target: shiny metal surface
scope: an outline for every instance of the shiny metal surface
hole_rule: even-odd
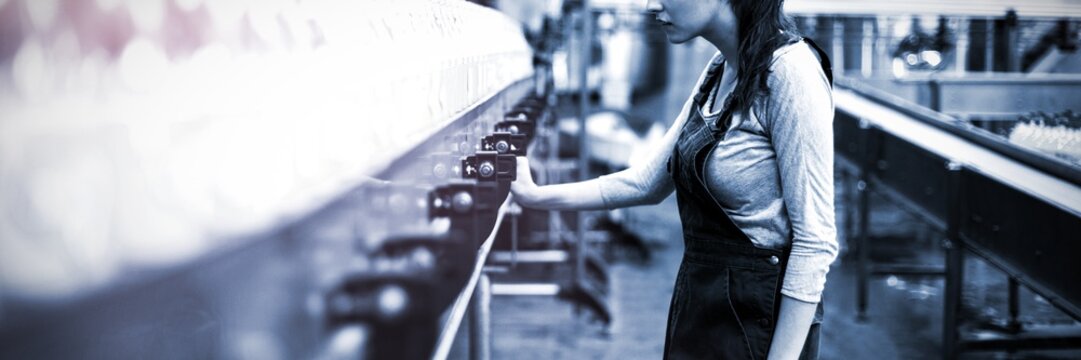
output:
[[[417,0],[329,4],[305,3],[301,8],[241,7],[237,16],[299,16],[299,27],[320,30],[321,40],[294,43],[259,32],[246,39],[220,24],[173,24],[179,32],[207,29],[212,33],[195,45],[197,55],[173,55],[169,39],[157,37],[155,29],[134,29],[119,59],[56,52],[52,30],[22,29],[21,47],[0,65],[13,68],[16,79],[0,78],[0,205],[4,206],[0,222],[0,354],[26,358],[301,358],[373,356],[402,321],[430,321],[409,331],[437,336],[445,306],[461,288],[431,286],[478,257],[446,250],[481,241],[445,218],[429,218],[428,192],[438,185],[461,180],[461,168],[444,160],[474,153],[480,141],[518,101],[534,90],[532,53],[518,26],[497,12],[464,2]],[[0,17],[23,16],[30,3],[18,0],[0,3]],[[168,9],[167,19],[209,16],[203,11]],[[74,13],[67,8],[82,3],[62,2],[58,16],[94,17],[96,12]],[[489,211],[487,200],[473,196],[467,207]],[[271,30],[300,31],[290,23],[270,21]],[[390,349],[389,353],[406,354],[409,349],[431,352],[422,345]],[[77,35],[94,37],[101,28],[79,29]],[[417,317],[413,312],[435,312],[437,317]],[[80,74],[101,76],[52,81]],[[421,15],[435,23],[412,22]],[[124,74],[132,66],[143,73]],[[49,28],[72,26],[61,21]]]

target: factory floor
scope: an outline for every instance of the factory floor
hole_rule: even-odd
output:
[[[608,302],[614,314],[612,322],[606,326],[586,311],[577,315],[574,305],[558,298],[538,296],[497,296],[492,299],[492,358],[500,359],[661,359],[667,314],[673,283],[682,253],[674,198],[670,198],[658,206],[637,208],[622,215],[635,225],[630,230],[644,239],[650,250],[649,260],[644,261],[624,246],[609,247],[610,267],[610,295]],[[831,268],[824,296],[826,314],[820,353],[821,359],[891,359],[940,358],[943,281],[941,277],[875,277],[869,286],[870,298],[866,321],[858,320],[856,314],[856,269],[851,255],[842,255]],[[900,261],[942,264],[942,251],[935,245],[940,236],[924,229],[903,212],[880,199],[873,202],[871,229],[878,238],[872,249],[872,257],[879,261]],[[977,319],[1005,318],[1006,276],[970,255],[966,260],[965,307],[964,318]],[[1036,296],[1022,290],[1022,322],[1026,324],[1069,324],[1073,322]],[[1041,359],[1078,358],[1081,353],[1075,352],[966,353],[963,358]],[[844,240],[844,187],[838,181],[837,219],[840,238]]]

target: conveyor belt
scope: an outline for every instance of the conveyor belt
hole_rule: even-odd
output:
[[[980,146],[934,126],[859,95],[851,90],[842,88],[835,91],[837,110],[864,121],[890,134],[949,161],[958,162],[980,173],[1056,206],[1063,210],[1081,217],[1081,189],[1078,185],[1033,168],[1001,154]],[[959,131],[972,131],[976,130],[960,121],[940,117],[930,121],[940,122],[942,126],[954,127]]]
[[[860,228],[855,238],[859,261],[858,308],[861,317],[866,307],[869,264],[869,189],[881,194],[945,233],[943,246],[946,251],[943,348],[943,358],[955,358],[958,351],[969,349],[1015,349],[1029,347],[1077,347],[1081,339],[1070,335],[1036,339],[1024,333],[1010,334],[1006,340],[967,338],[959,332],[965,252],[975,253],[1007,274],[1011,281],[1025,285],[1071,316],[1081,319],[1081,288],[1075,279],[1081,278],[1081,267],[1076,266],[1076,255],[1081,249],[1076,237],[1081,228],[1081,169],[1016,146],[955,119],[850,81],[839,81],[840,88],[836,90],[835,146],[841,168],[856,175],[860,183],[857,208]],[[941,270],[893,266],[898,273],[943,274]],[[1011,291],[1010,302],[1016,304],[1016,291]]]

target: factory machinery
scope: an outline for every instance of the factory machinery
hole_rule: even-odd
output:
[[[518,208],[508,191],[517,173],[515,156],[528,156],[542,168],[538,182],[563,182],[587,160],[560,160],[552,107],[551,40],[527,43],[518,24],[491,9],[452,0],[382,0],[345,5],[331,1],[45,1],[0,1],[0,63],[5,69],[0,96],[0,353],[6,358],[444,358],[467,351],[475,358],[487,357],[488,302],[493,295],[561,295],[608,321],[604,260],[586,251],[595,234],[586,231],[584,218]],[[945,27],[958,35],[939,43],[891,35],[879,27],[912,10],[888,4],[823,1],[788,4],[804,31],[830,51],[837,69],[835,140],[843,181],[858,189],[850,236],[861,268],[858,312],[866,310],[868,277],[879,274],[945,275],[944,358],[955,358],[960,351],[1079,347],[1081,339],[1075,328],[1027,329],[1017,324],[1017,287],[1028,287],[1074,318],[1081,318],[1081,269],[1075,262],[1081,228],[1081,173],[1076,160],[1076,129],[1018,122],[1016,117],[1036,111],[1081,112],[1078,78],[1030,73],[1054,68],[1069,53],[1076,5],[1029,2],[1017,5],[1013,16],[994,0],[967,8],[924,2],[922,12],[946,16]],[[874,264],[869,259],[869,197],[872,190],[896,202],[945,234],[943,267]],[[977,254],[1009,276],[1012,326],[994,337],[969,337],[959,316],[965,254]],[[545,279],[514,280],[514,271],[531,263],[555,269]],[[1040,40],[1010,24],[1032,24]]]
[[[837,163],[843,186],[849,187],[846,232],[859,269],[856,298],[859,319],[867,320],[870,276],[945,276],[943,320],[943,358],[955,358],[965,351],[1004,351],[1081,348],[1081,330],[1074,324],[1027,326],[1020,321],[1019,287],[1024,285],[1076,321],[1081,319],[1081,270],[1074,257],[1081,249],[1081,126],[1075,115],[1081,110],[1081,77],[1053,70],[1077,65],[1079,9],[1074,3],[1049,1],[1017,3],[967,2],[905,4],[905,10],[894,4],[867,3],[839,8],[840,1],[823,1],[793,9],[803,30],[831,52],[837,73],[835,133]],[[879,194],[943,234],[944,264],[875,263],[868,255],[875,239],[870,217],[870,193]],[[1009,277],[1005,326],[993,326],[962,315],[965,255],[977,255]]]
[[[4,212],[0,227],[0,358],[319,358],[440,359],[467,351],[474,358],[487,358],[488,304],[494,287],[486,273],[510,267],[485,267],[495,242],[503,243],[491,262],[529,263],[533,257],[517,248],[538,242],[518,239],[518,218],[561,224],[558,214],[531,215],[514,204],[508,189],[516,176],[516,156],[531,156],[538,165],[557,160],[551,108],[550,53],[559,31],[536,35],[531,47],[518,23],[496,11],[460,0],[251,2],[175,1],[15,1],[1,2],[3,64],[10,69],[0,97],[0,174]],[[557,292],[606,318],[603,264],[583,258],[600,285],[577,281]],[[573,232],[556,228],[554,241],[531,247],[549,266],[571,262]],[[523,293],[512,284],[502,293]]]

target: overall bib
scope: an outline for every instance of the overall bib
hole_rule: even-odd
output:
[[[694,98],[694,107],[681,132],[668,164],[668,170],[674,181],[684,237],[685,252],[677,277],[669,312],[665,348],[665,359],[765,359],[770,346],[781,298],[780,291],[790,248],[776,249],[759,248],[736,226],[708,190],[703,176],[708,155],[722,138],[732,111],[727,104],[721,115],[704,117],[701,110],[703,103],[716,81],[720,81],[724,64],[708,70],[704,81]],[[822,305],[820,301],[800,359],[817,359]],[[815,44],[805,39],[819,55],[823,69],[832,83],[830,61]]]

